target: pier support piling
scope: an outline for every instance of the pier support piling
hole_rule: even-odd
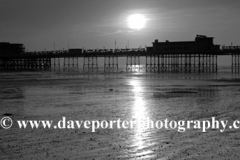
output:
[[[98,61],[96,56],[92,57],[94,56],[85,56],[83,62],[83,72],[97,72],[98,70]]]
[[[78,71],[78,57],[64,57],[63,71],[69,71],[74,72]]]
[[[129,72],[140,72],[140,56],[136,55],[128,55],[126,59],[126,71]]]
[[[107,73],[107,72],[109,73],[118,72],[118,56],[105,56],[104,59],[104,72]]]
[[[51,71],[60,71],[60,58],[58,57],[53,57],[55,58],[51,58]]]
[[[240,64],[239,59],[240,61],[240,55],[239,57],[240,53],[233,53],[232,56],[232,64],[231,69],[232,73],[240,73]]]

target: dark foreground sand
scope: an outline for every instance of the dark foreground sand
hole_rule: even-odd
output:
[[[93,134],[90,129],[29,129],[19,129],[15,120],[52,120],[56,121],[61,120],[63,116],[68,120],[116,120],[120,118],[123,120],[134,120],[148,117],[154,120],[163,120],[167,118],[170,120],[199,120],[210,119],[214,117],[219,120],[240,120],[240,83],[235,80],[212,79],[212,77],[207,76],[190,79],[186,76],[182,76],[134,75],[123,75],[85,75],[71,76],[56,75],[48,77],[35,75],[31,76],[17,75],[18,78],[5,76],[0,83],[0,118],[7,116],[11,117],[14,121],[13,127],[7,130],[0,128],[0,159],[119,159],[128,159],[191,160],[195,159],[202,160],[212,159],[221,160],[221,159],[240,160],[240,140],[239,129],[227,129],[222,133],[218,130],[208,130],[203,134],[201,130],[193,129],[187,130],[181,133],[176,130],[168,129],[143,129],[139,128],[129,129],[98,129]]]

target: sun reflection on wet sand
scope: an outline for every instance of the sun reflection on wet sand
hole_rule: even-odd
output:
[[[134,136],[135,134],[133,141],[133,146],[136,147],[136,155],[141,155],[146,153],[144,152],[149,152],[143,150],[145,146],[144,139],[144,134],[145,130],[143,124],[144,126],[144,122],[148,116],[147,108],[146,107],[146,103],[143,95],[144,89],[142,86],[143,85],[141,81],[140,80],[132,79],[129,82],[130,86],[131,84],[132,90],[133,99],[134,101],[132,107],[132,117],[134,121],[135,121],[137,126],[135,126],[134,131]],[[139,124],[140,121],[140,126]]]

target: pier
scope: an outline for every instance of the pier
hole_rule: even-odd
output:
[[[149,52],[145,50],[137,51],[133,52],[130,48],[130,51],[106,53],[102,52],[82,53],[76,54],[72,54],[67,51],[61,51],[57,53],[53,51],[52,52],[48,51],[47,53],[43,52],[29,52],[21,55],[15,56],[0,56],[0,69],[6,71],[52,71],[77,72],[81,71],[80,68],[82,68],[82,72],[89,73],[94,72],[98,72],[98,67],[103,67],[105,73],[116,73],[119,71],[118,58],[121,57],[126,57],[126,71],[131,72],[138,71],[141,64],[140,62],[140,58],[145,56],[146,62],[141,62],[145,64],[146,68],[146,72],[155,73],[216,73],[218,69],[217,59],[219,55],[232,55],[232,65],[231,63],[233,73],[240,73],[240,63],[239,61],[240,49],[236,49],[228,50],[223,49],[219,51],[209,52],[200,52],[196,51],[192,52],[159,53],[155,52]],[[104,58],[104,64],[98,64],[98,58]],[[83,64],[79,64],[79,59],[82,59]],[[60,63],[60,59],[63,59],[63,63]]]
[[[213,37],[209,37],[197,35],[195,41],[179,42],[159,42],[155,40],[152,47],[140,48],[114,49],[73,49],[58,51],[25,52],[21,44],[14,44],[15,49],[8,52],[5,46],[12,46],[8,43],[0,43],[0,71],[52,71],[75,72],[82,72],[87,73],[98,72],[100,68],[104,68],[105,73],[119,73],[119,58],[123,56],[126,60],[126,72],[136,72],[140,71],[140,66],[144,63],[146,68],[145,72],[152,73],[218,73],[218,56],[232,56],[231,69],[232,73],[240,73],[240,46],[222,46],[213,44]],[[99,57],[104,59],[103,63],[98,62]],[[143,56],[146,62],[139,62]],[[12,54],[13,51],[17,53]],[[81,58],[81,63],[79,63]]]

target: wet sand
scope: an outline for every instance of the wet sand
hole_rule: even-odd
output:
[[[70,120],[116,120],[120,118],[123,120],[134,120],[148,117],[154,120],[163,120],[167,118],[171,120],[199,120],[210,119],[214,117],[219,120],[230,120],[228,121],[240,120],[240,84],[238,79],[232,79],[228,77],[189,75],[157,75],[153,74],[143,75],[128,74],[110,75],[98,74],[100,75],[87,75],[81,74],[77,75],[49,74],[44,73],[28,75],[30,73],[21,73],[14,76],[9,76],[6,72],[0,82],[0,117],[8,116],[14,120],[52,120],[57,121],[61,120],[63,116]],[[201,130],[193,129],[187,130],[181,133],[176,130],[168,129],[143,129],[139,128],[129,129],[98,129],[93,134],[90,129],[19,129],[15,121],[11,129],[6,130],[0,127],[0,159],[120,159],[128,159],[191,160],[214,159],[218,160],[225,159],[236,160],[240,159],[239,149],[240,143],[239,130],[233,129],[227,129],[222,133],[218,130],[208,130],[205,134]]]

